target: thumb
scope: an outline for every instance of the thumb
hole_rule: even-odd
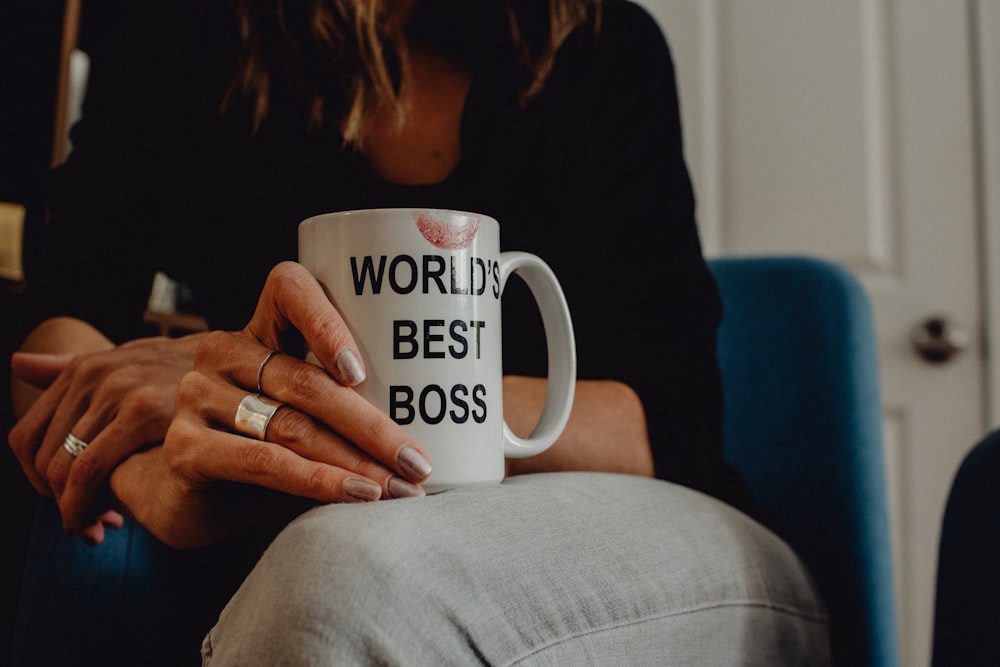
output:
[[[19,379],[37,387],[43,389],[49,386],[76,356],[72,354],[58,354],[23,352],[15,352],[11,358],[11,372]]]

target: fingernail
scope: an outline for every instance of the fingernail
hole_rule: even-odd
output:
[[[402,479],[394,477],[390,479],[387,485],[390,495],[394,498],[398,498],[421,497],[426,495],[424,490],[420,487],[410,483]]]
[[[365,371],[360,361],[351,349],[343,349],[338,355],[336,361],[336,369],[338,380],[346,386],[354,386],[361,383],[365,378]]]
[[[398,458],[398,464],[403,473],[412,480],[421,480],[427,477],[432,472],[432,467],[429,461],[414,448],[408,446],[399,451]]]
[[[378,484],[365,480],[352,478],[345,481],[343,485],[344,491],[353,498],[364,501],[371,501],[380,500],[382,493],[382,489]]]

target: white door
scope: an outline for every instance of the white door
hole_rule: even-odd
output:
[[[678,72],[687,156],[696,188],[703,239],[708,255],[809,254],[840,262],[859,276],[872,298],[878,332],[903,665],[928,665],[939,528],[945,500],[957,463],[987,428],[978,229],[976,128],[972,5],[952,0],[643,0],[660,22],[672,46]],[[929,317],[937,317],[969,335],[969,347],[946,363],[924,362],[911,343],[911,329]]]

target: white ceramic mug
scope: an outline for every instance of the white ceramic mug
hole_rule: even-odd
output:
[[[304,220],[299,227],[299,260],[317,278],[349,326],[361,350],[367,376],[356,390],[396,421],[430,454],[434,471],[423,487],[430,493],[472,484],[497,483],[504,478],[504,457],[519,458],[535,455],[551,446],[567,423],[573,399],[576,376],[575,342],[569,310],[555,275],[541,259],[526,252],[499,252],[499,223],[491,217],[467,212],[419,209],[375,209],[324,214]],[[541,419],[529,438],[516,437],[502,419],[501,294],[511,273],[523,278],[535,296],[545,329],[549,370],[546,402]]]

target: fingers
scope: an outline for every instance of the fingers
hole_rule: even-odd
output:
[[[382,498],[382,487],[373,480],[363,478],[350,471],[305,459],[284,447],[269,442],[251,440],[216,430],[210,449],[204,447],[197,461],[192,460],[189,466],[176,466],[177,458],[170,461],[175,467],[204,480],[224,480],[246,483],[324,502],[374,501]],[[180,434],[176,437],[180,440],[203,437],[203,432],[188,430],[186,436],[182,424],[173,430]]]
[[[285,262],[277,266],[269,275],[251,322],[241,334],[210,333],[199,345],[195,363],[196,369],[220,377],[224,382],[250,391],[261,390],[268,396],[292,407],[300,416],[277,413],[275,417],[281,444],[305,457],[361,471],[365,469],[361,461],[373,459],[395,473],[395,487],[400,488],[400,482],[419,483],[430,474],[430,466],[426,454],[410,440],[405,431],[354,391],[346,389],[363,381],[364,372],[359,353],[348,327],[315,278],[300,264]],[[302,362],[291,355],[268,356],[270,350],[281,348],[292,331],[300,332],[323,368]],[[325,443],[335,434],[342,446],[318,450],[316,443]],[[224,416],[222,427],[232,430],[234,409],[231,405]],[[330,452],[351,453],[353,460],[329,459]],[[228,399],[239,403],[240,395]],[[285,428],[291,435],[280,433]]]
[[[372,479],[329,463],[345,456],[343,452],[332,451],[348,449],[344,443],[327,438],[324,460],[309,460],[281,444],[247,438],[230,432],[233,416],[243,395],[238,389],[193,372],[182,382],[179,398],[179,409],[164,445],[164,453],[171,467],[194,487],[206,486],[217,480],[225,480],[256,485],[325,502],[344,502],[379,499],[382,495],[382,486]]]
[[[168,464],[166,451],[177,449],[181,451],[198,443],[214,446],[217,433],[208,431],[188,414],[173,423],[164,445],[134,454],[117,466],[110,479],[110,490],[118,508],[143,526],[165,544],[176,549],[186,549],[202,547],[275,513],[293,507],[305,508],[312,503],[299,501],[296,496],[253,485],[234,483],[206,483],[202,474],[188,466]],[[189,436],[189,429],[196,440],[185,444],[181,442]],[[105,522],[105,527],[114,527],[111,523]]]
[[[124,518],[122,514],[115,510],[107,510],[98,517],[98,521],[107,527],[116,530],[121,528],[124,524]]]
[[[355,391],[343,387],[334,382],[320,369],[312,365],[289,357],[273,359],[264,385],[272,398],[292,406],[332,429],[344,439],[357,445],[367,454],[413,482],[422,482],[430,473],[430,464],[425,453],[414,443],[404,429]]]
[[[120,514],[112,510],[101,510],[102,506],[107,508],[107,499],[98,499],[105,489],[104,483],[117,461],[126,457],[134,448],[131,444],[123,447],[121,443],[128,440],[128,431],[120,428],[120,422],[112,422],[119,427],[106,429],[91,441],[78,438],[83,450],[74,455],[63,446],[53,455],[47,471],[48,479],[60,508],[64,533],[76,535],[92,546],[104,541],[105,527],[116,529],[122,526],[124,519]],[[80,433],[91,433],[91,427],[79,425],[74,430]],[[101,440],[107,441],[110,445],[105,448]]]
[[[92,546],[100,545],[103,542],[105,535],[104,525],[98,521],[84,528],[79,534],[80,538],[86,543]]]
[[[324,458],[325,453],[315,449],[335,434],[341,443],[352,443],[357,456],[374,459],[407,480],[418,483],[427,478],[431,469],[426,453],[412,441],[404,429],[355,391],[338,383],[320,368],[287,355],[277,355],[270,358],[260,376],[261,387],[268,397],[294,408],[293,414],[276,413],[268,432],[268,440],[279,442],[304,456]],[[196,368],[207,366],[225,383],[246,389],[229,396],[227,407],[211,416],[224,428],[231,430],[237,405],[246,393],[256,391],[259,362],[268,353],[261,346],[238,334],[216,333],[205,338],[199,347]],[[336,465],[350,465],[342,462],[327,461]]]
[[[44,473],[45,481],[59,504],[65,531],[83,536],[82,530],[94,521],[95,513],[106,509],[96,503],[109,475],[116,465],[144,444],[162,439],[173,407],[174,396],[151,385],[142,386],[131,370],[108,375],[99,389],[89,394],[92,401],[88,406],[72,400],[71,396],[87,396],[84,392],[76,391],[72,385],[53,416],[36,459],[36,468]],[[62,446],[69,432],[86,443],[86,449],[75,456]]]
[[[105,509],[97,503],[99,495],[105,490],[105,482],[116,465],[139,447],[142,443],[141,432],[132,427],[129,418],[115,418],[91,438],[87,448],[75,458],[61,448],[53,457],[48,470],[48,478],[54,489],[63,519],[64,530],[84,536],[83,529],[95,520],[94,512]],[[75,433],[92,433],[93,429],[85,416],[71,432]]]
[[[18,421],[10,435],[10,443],[30,482],[41,495],[54,496],[59,503],[66,530],[86,537],[85,531],[101,532],[94,525],[97,514],[107,508],[97,501],[113,468],[142,446],[162,441],[171,417],[179,378],[192,366],[196,341],[144,339],[106,351],[73,357],[65,363],[58,376]],[[18,354],[16,363],[21,371],[38,379],[59,367],[65,359],[56,355]],[[62,446],[69,433],[89,444],[76,458]]]
[[[32,406],[18,421],[8,435],[8,441],[27,478],[35,490],[42,496],[51,497],[52,491],[45,474],[53,455],[61,445],[65,432],[59,438],[51,427],[58,409],[64,413],[69,412],[74,422],[84,409],[76,402],[71,405],[63,404],[63,400],[67,393],[69,383],[60,379],[42,393]],[[61,427],[58,420],[55,428]]]
[[[61,498],[74,463],[82,457],[83,461],[79,467],[78,476],[82,471],[89,475],[91,464],[99,454],[101,445],[91,450],[90,446],[97,439],[106,424],[114,418],[113,413],[99,403],[89,404],[72,400],[73,393],[71,389],[52,417],[36,457],[35,466],[44,476],[47,485],[57,500]],[[84,451],[75,455],[66,448],[65,444],[69,434],[86,444]],[[99,484],[102,479],[96,479],[93,484]]]
[[[59,492],[65,479],[67,461],[57,462],[50,471],[53,460],[59,453],[66,435],[71,432],[89,442],[92,433],[76,433],[73,428],[86,412],[92,412],[96,422],[105,423],[120,407],[116,404],[117,398],[107,399],[95,393],[95,386],[104,381],[104,393],[114,393],[115,389],[108,391],[108,362],[104,355],[75,356],[65,370],[38,398],[17,423],[9,435],[10,443],[32,485],[43,495],[49,496]]]
[[[79,536],[83,541],[91,546],[95,546],[102,543],[106,534],[106,529],[118,530],[124,525],[124,519],[121,514],[113,510],[108,510],[102,514],[91,524],[79,531]]]
[[[183,381],[177,419],[172,427],[168,455],[171,463],[189,471],[196,470],[207,479],[218,478],[251,483],[323,501],[350,501],[423,495],[423,490],[414,484],[427,476],[409,474],[406,479],[348,440],[292,406],[283,406],[275,412],[267,427],[266,442],[243,437],[232,433],[235,414],[246,392],[225,382],[195,373]],[[196,414],[189,439],[181,439],[181,416]],[[205,445],[205,431],[197,435],[199,425],[213,428],[210,451]],[[327,378],[328,383],[342,393],[355,393]],[[398,447],[393,447],[390,457],[399,457]],[[186,409],[189,405],[198,407],[196,411]],[[324,375],[321,370],[312,366],[317,373]]]
[[[365,372],[360,353],[346,324],[315,278],[301,265],[291,262],[284,262],[273,269],[266,282],[253,317],[246,330],[270,350],[282,348],[284,339],[292,329],[300,332],[311,351],[326,370],[345,386],[355,386],[364,380]]]

